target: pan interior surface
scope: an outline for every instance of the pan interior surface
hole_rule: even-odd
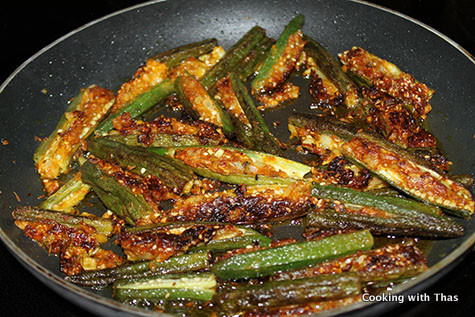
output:
[[[395,14],[362,3],[349,1],[269,1],[187,1],[177,0],[163,2],[152,2],[134,7],[98,20],[50,45],[27,62],[2,85],[0,96],[0,137],[8,140],[10,145],[0,147],[0,207],[0,237],[20,261],[39,278],[56,290],[71,293],[67,298],[82,306],[91,304],[91,310],[105,314],[120,311],[138,315],[142,312],[112,301],[108,291],[94,291],[79,288],[63,281],[57,258],[49,255],[12,224],[11,211],[18,205],[38,205],[38,196],[43,195],[43,187],[33,165],[33,153],[38,144],[34,137],[45,137],[52,131],[71,98],[82,88],[94,84],[114,90],[130,77],[146,58],[158,52],[202,39],[215,37],[226,50],[256,23],[266,29],[269,36],[276,38],[288,21],[298,13],[303,13],[306,19],[304,31],[328,48],[333,55],[357,45],[397,65],[436,91],[431,103],[433,109],[429,116],[429,127],[443,146],[444,151],[453,164],[453,172],[475,175],[475,143],[473,139],[475,115],[471,102],[475,99],[473,87],[475,69],[473,60],[464,54],[451,43],[425,27]],[[395,291],[405,291],[417,285],[437,278],[437,274],[473,245],[475,220],[456,220],[465,226],[465,234],[463,238],[435,241],[428,256],[431,269],[406,285],[402,285]],[[283,118],[294,112],[312,112],[306,100],[300,100],[283,108],[266,112],[264,118],[269,123],[282,122],[271,131],[282,140],[286,141],[289,135]],[[103,306],[111,310],[101,310]],[[83,211],[98,212],[92,209]]]

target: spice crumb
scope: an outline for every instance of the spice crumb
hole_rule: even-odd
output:
[[[1,143],[4,147],[5,146],[9,144],[9,141],[5,138],[1,138]]]
[[[15,196],[18,202],[21,202],[21,200],[19,196],[16,192],[13,192],[13,193]]]

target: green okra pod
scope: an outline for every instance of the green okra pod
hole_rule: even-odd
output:
[[[93,287],[105,287],[120,279],[134,279],[153,275],[157,275],[188,272],[209,269],[211,265],[210,260],[211,256],[209,252],[200,251],[180,255],[171,257],[166,260],[161,262],[157,261],[147,261],[124,264],[115,268],[110,268],[101,270],[84,272],[76,275],[64,277],[66,280],[76,284]]]
[[[149,301],[172,300],[190,300],[205,301],[210,300],[215,293],[215,289],[217,284],[215,275],[208,273],[184,273],[182,274],[169,274],[145,277],[134,279],[118,280],[113,285],[113,297],[123,302],[130,300],[139,300],[144,299]]]
[[[91,186],[95,193],[107,208],[126,221],[130,224],[134,225],[137,220],[152,213],[154,209],[145,199],[142,194],[133,192],[127,185],[121,183],[114,177],[110,175],[97,164],[95,164],[87,160],[81,167],[82,181]]]
[[[218,145],[222,142],[219,139],[207,138],[190,134],[180,135],[176,134],[161,133],[153,135],[153,139],[149,145],[149,146],[154,147],[187,146],[200,145]],[[135,133],[125,135],[109,135],[100,138],[132,146],[144,146],[144,143],[139,142],[138,138],[141,134]]]
[[[164,63],[170,68],[174,67],[178,65],[183,61],[191,57],[197,57],[210,52],[218,43],[215,38],[211,38],[200,41],[183,45],[164,52],[159,53],[151,57],[151,59],[154,59],[162,63]]]
[[[410,240],[402,243],[392,244],[388,244],[378,248],[356,253],[324,262],[319,263],[302,269],[289,271],[279,272],[272,277],[272,280],[292,280],[315,277],[320,275],[331,274],[335,272],[352,272],[357,274],[363,283],[374,283],[384,281],[393,281],[412,277],[421,273],[428,269],[427,260],[423,252],[417,247],[413,241]]]
[[[265,37],[265,30],[258,26],[254,26],[237,42],[227,50],[225,56],[205,74],[203,78],[200,80],[202,85],[213,95],[214,93],[214,85],[221,79],[227,76],[231,72],[235,71],[241,64],[242,62],[259,43]]]
[[[276,139],[271,133],[260,112],[256,107],[243,82],[242,82],[237,74],[231,73],[229,77],[232,88],[242,110],[251,126],[251,132],[248,138],[252,141],[253,145],[251,149],[268,153],[282,156],[283,152]]]
[[[361,250],[368,250],[374,245],[372,234],[367,230],[343,234],[335,235],[315,241],[298,242],[296,243],[237,255],[215,264],[212,268],[212,272],[218,277],[222,279],[238,279],[253,278],[263,276],[268,276],[280,271],[290,270],[304,267]]]

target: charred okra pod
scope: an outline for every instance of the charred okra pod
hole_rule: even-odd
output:
[[[301,242],[237,255],[217,263],[213,266],[212,271],[218,277],[222,279],[236,279],[253,278],[263,276],[268,276],[280,271],[290,270],[304,267],[338,257],[353,253],[359,250],[369,250],[373,245],[373,238],[371,234],[368,230],[364,230],[345,234],[335,235],[314,241]]]
[[[213,251],[220,251],[232,249],[244,248],[249,246],[253,246],[257,244],[266,248],[271,243],[271,239],[252,229],[241,226],[227,225],[217,230],[217,231],[212,240],[206,243],[200,244],[189,249],[192,251],[200,250]]]
[[[218,145],[222,142],[217,139],[208,138],[206,139],[202,137],[195,135],[190,134],[180,135],[174,134],[160,133],[153,135],[153,139],[146,145],[153,147],[160,147],[183,146],[210,145]],[[125,144],[131,146],[145,146],[144,142],[139,142],[141,134],[135,133],[127,135],[109,135],[100,138],[103,139],[110,140],[116,142]]]
[[[310,167],[304,164],[277,156],[265,153],[230,147],[220,146],[191,146],[186,147],[151,148],[148,150],[160,155],[167,155],[191,167],[195,173],[204,177],[216,179],[227,183],[251,185],[282,184],[288,184],[301,179],[310,171]]]
[[[92,227],[96,233],[108,237],[115,233],[118,229],[113,220],[104,218],[72,215],[61,212],[42,209],[34,207],[17,207],[12,214],[15,221],[39,222],[37,223],[46,222],[44,223],[54,222],[66,227],[75,228],[80,228],[81,225],[86,225]]]
[[[310,195],[311,190],[309,182],[295,182],[289,185],[265,185],[240,187],[236,189],[190,196],[188,198],[176,201],[172,208],[164,213],[163,218],[159,221],[166,222],[201,221],[224,222],[238,224],[252,224],[269,223],[293,219],[305,215],[316,203]]]
[[[120,117],[120,121],[116,124],[114,133],[101,137],[106,139],[133,146],[154,147],[182,146],[197,145],[215,145],[224,144],[228,142],[221,129],[210,123],[198,120],[181,120],[169,117],[160,116],[151,121],[134,120],[129,114],[124,114]]]
[[[129,260],[133,261],[142,260],[152,260],[163,261],[174,255],[182,253],[194,246],[211,241],[218,231],[224,227],[224,225],[214,223],[210,224],[206,223],[173,223],[171,224],[158,224],[129,228],[119,234],[116,241],[121,247]]]
[[[270,239],[261,235],[253,230],[242,227],[237,227],[230,224],[210,222],[182,222],[180,223],[174,223],[158,224],[129,228],[119,234],[116,241],[123,249],[129,260],[133,261],[142,260],[152,260],[163,261],[174,255],[185,252],[189,250],[223,250],[244,247],[258,243],[265,245],[270,244]]]
[[[456,215],[467,218],[474,212],[475,204],[469,191],[446,174],[435,169],[426,161],[406,150],[386,140],[377,134],[358,130],[355,126],[332,118],[303,115],[292,115],[289,119],[289,129],[293,135],[300,139],[303,146],[312,150],[312,148],[329,150],[338,155],[342,155],[347,159],[359,165],[406,194],[424,202],[445,208],[450,212]]]
[[[217,285],[216,278],[212,273],[185,273],[183,274],[170,274],[133,279],[119,280],[113,284],[113,297],[122,302],[130,300],[147,300],[151,302],[157,302],[163,300],[188,300],[205,301],[210,300],[215,293],[215,289]]]
[[[177,273],[182,273],[202,270],[210,268],[210,258],[211,256],[209,252],[200,251],[171,257],[166,260],[161,262],[155,261],[146,261],[134,263],[129,263],[113,268],[101,270],[86,272],[77,275],[65,277],[66,280],[76,284],[93,287],[105,287],[120,279],[132,279],[154,275],[159,275]]]
[[[246,311],[256,309],[263,309],[271,307],[283,306],[301,304],[312,302],[339,299],[360,294],[361,290],[361,284],[358,276],[354,273],[340,273],[342,274],[321,275],[316,277],[294,280],[271,281],[256,285],[238,287],[233,290],[217,293],[213,300],[225,312],[233,312]]]
[[[16,225],[29,237],[34,240],[50,254],[58,255],[60,262],[60,270],[68,275],[74,275],[79,273],[84,270],[94,270],[114,267],[121,264],[123,259],[111,251],[102,249],[100,244],[106,242],[108,237],[118,232],[123,222],[103,218],[99,218],[92,216],[75,216],[60,212],[52,211],[31,207],[17,207],[12,214]]]
[[[305,34],[303,38],[306,43],[304,49],[308,58],[311,58],[315,63],[312,68],[322,80],[329,81],[331,85],[335,86],[339,94],[343,97],[344,103],[348,108],[353,109],[357,108],[360,102],[360,98],[358,94],[358,89],[355,84],[341,68],[340,63],[335,59],[331,55],[323,46]]]

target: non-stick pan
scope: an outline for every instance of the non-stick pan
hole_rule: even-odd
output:
[[[34,205],[38,203],[37,197],[42,194],[42,186],[33,166],[32,154],[37,144],[35,136],[44,137],[53,129],[69,98],[75,95],[80,88],[93,84],[116,90],[150,54],[201,39],[215,36],[226,49],[252,26],[258,24],[267,29],[270,36],[277,37],[285,24],[299,11],[307,16],[304,31],[326,46],[334,54],[356,45],[363,47],[377,55],[390,60],[435,90],[429,124],[455,166],[453,172],[475,174],[474,110],[472,105],[475,98],[473,87],[475,69],[473,59],[453,42],[427,27],[404,17],[363,3],[351,1],[190,1],[176,0],[164,2],[151,2],[122,11],[93,22],[57,40],[21,65],[0,87],[0,138],[8,141],[8,145],[0,145],[0,209],[0,237],[11,252],[32,274],[59,294],[86,309],[100,315],[144,314],[146,312],[119,304],[111,299],[109,291],[92,291],[66,283],[58,269],[58,260],[39,247],[14,226],[10,213],[16,205]],[[475,239],[474,231],[475,221],[459,221],[467,227],[464,238],[433,242],[428,258],[431,268],[417,278],[396,288],[395,292],[407,294],[421,292],[441,277],[460,260],[473,244]],[[394,307],[396,303],[363,303],[338,311],[358,315],[377,314]],[[310,112],[307,104],[293,104],[286,108],[266,114],[266,120],[275,121],[297,110]],[[285,124],[281,124],[274,133],[282,137],[286,137]]]

